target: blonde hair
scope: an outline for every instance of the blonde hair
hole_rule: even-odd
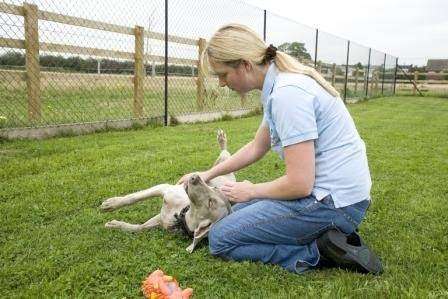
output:
[[[240,24],[229,24],[222,27],[215,33],[207,44],[201,58],[202,69],[207,72],[210,60],[220,63],[235,67],[243,60],[249,61],[257,65],[266,64],[266,53],[267,47],[263,40],[252,30],[248,27]],[[274,62],[280,72],[286,72],[304,74],[314,79],[328,92],[333,96],[339,97],[339,93],[331,84],[327,82],[321,74],[313,68],[305,65],[301,63],[291,56],[283,52],[277,50]]]

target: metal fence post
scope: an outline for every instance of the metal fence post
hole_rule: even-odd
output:
[[[266,41],[266,24],[267,12],[268,11],[264,10],[264,16],[263,31],[263,39],[265,43]]]
[[[347,90],[348,80],[348,67],[349,63],[350,47],[350,40],[348,40],[347,45],[347,49],[346,66],[345,78],[344,95],[344,103],[346,103]]]
[[[315,53],[314,66],[316,69],[317,65],[317,61],[318,45],[318,38],[319,32],[317,28],[316,27],[315,42]]]
[[[382,92],[381,92],[383,96],[384,90],[384,84],[385,74],[386,60],[386,56],[388,55],[384,54],[383,70],[382,87]]]
[[[336,84],[335,85],[336,81],[336,63],[333,63],[332,68],[332,72],[331,83],[334,88]]]
[[[371,48],[369,48],[369,51],[368,62],[366,76],[366,91],[365,96],[368,97],[368,93],[369,79],[370,66],[371,54]]]
[[[398,66],[398,56],[396,59],[395,71],[394,76],[393,94],[394,95],[395,95],[396,89],[397,74]]]
[[[164,125],[167,126],[168,124],[168,0],[165,0],[165,47],[164,68],[164,81],[165,79],[164,86]]]

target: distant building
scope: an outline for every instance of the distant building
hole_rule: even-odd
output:
[[[444,70],[448,70],[448,59],[428,59],[427,64],[427,68],[426,66],[427,71],[439,72]]]
[[[408,65],[406,65],[402,64],[404,65],[399,65],[402,70],[407,73],[407,72],[411,72],[410,71],[413,67],[413,65],[412,64]]]

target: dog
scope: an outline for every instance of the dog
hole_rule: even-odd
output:
[[[235,182],[236,180],[234,172],[226,175],[217,177],[211,180],[206,184],[197,173],[192,175],[184,185],[179,185],[161,184],[145,190],[140,191],[120,197],[113,197],[106,200],[101,204],[100,209],[104,211],[112,211],[152,197],[161,196],[163,201],[160,213],[150,219],[142,224],[132,224],[121,221],[115,220],[110,221],[105,224],[105,228],[115,229],[119,229],[130,232],[137,232],[154,228],[160,226],[170,232],[182,231],[193,238],[193,242],[185,249],[191,254],[199,242],[208,235],[211,225],[231,213],[231,205],[228,199],[220,191],[221,186],[230,181]],[[219,129],[217,135],[218,142],[221,152],[214,165],[223,162],[232,155],[227,151],[227,139],[224,131]]]

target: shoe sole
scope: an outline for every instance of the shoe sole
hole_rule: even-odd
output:
[[[354,246],[347,243],[347,236],[336,230],[329,230],[317,240],[318,246],[324,256],[332,260],[338,264],[350,268],[352,268],[363,273],[371,273],[378,276],[383,271],[381,261],[367,246],[359,236],[360,246]]]

